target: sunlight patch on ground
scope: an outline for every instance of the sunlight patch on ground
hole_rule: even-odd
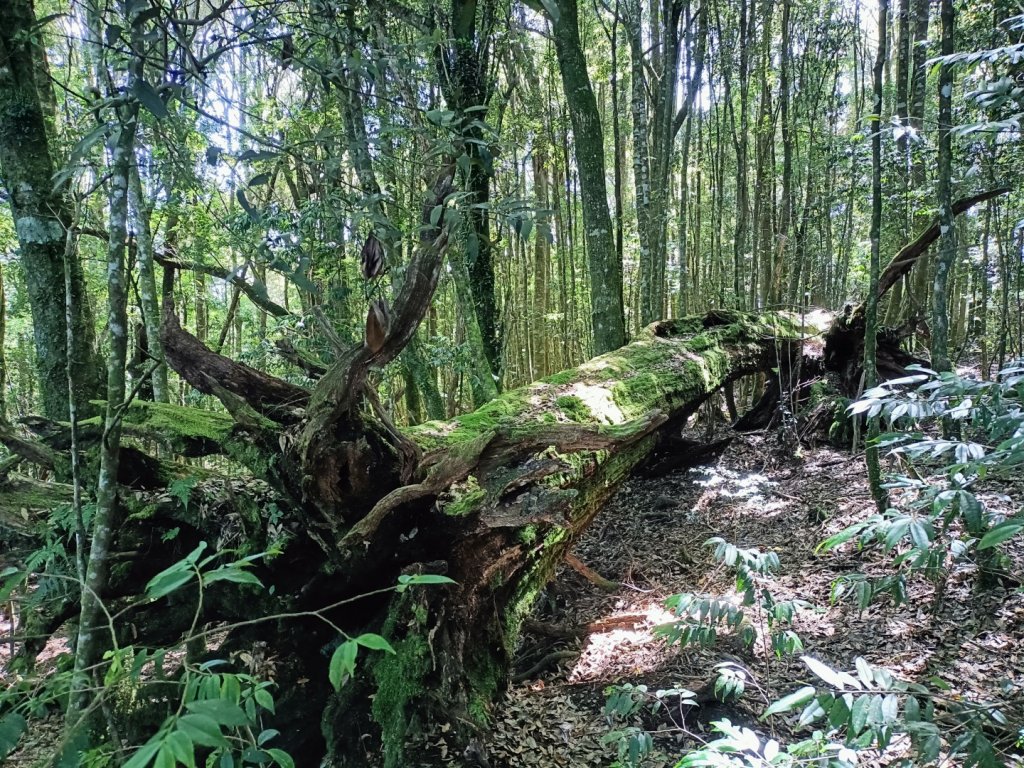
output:
[[[659,602],[653,602],[641,610],[645,618],[636,622],[634,628],[617,627],[591,634],[578,660],[568,674],[568,682],[575,683],[609,679],[625,673],[640,674],[652,671],[663,662],[669,648],[662,638],[654,636],[653,627],[672,621],[675,617]],[[615,613],[605,617],[605,620],[615,620]]]
[[[770,497],[770,487],[776,485],[761,473],[736,471],[714,466],[692,468],[691,473],[694,477],[694,484],[704,489],[697,503],[698,508],[704,508],[715,496],[734,500],[740,508],[757,510],[763,513],[776,513],[788,507],[787,501]]]

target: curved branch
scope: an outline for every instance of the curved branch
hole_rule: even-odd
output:
[[[940,224],[937,216],[929,226],[913,241],[902,248],[887,266],[879,278],[878,296],[880,300],[897,281],[909,272],[917,261],[926,253],[928,248],[940,236]],[[1010,187],[1001,187],[958,200],[953,205],[953,216],[961,215],[977,204],[1011,192]]]
[[[291,312],[269,298],[265,284],[258,280],[251,283],[236,271],[215,266],[191,262],[184,262],[158,254],[153,258],[165,268],[181,270],[187,270],[204,274],[223,280],[238,288],[256,305],[274,317],[284,317],[291,316]]]
[[[310,400],[310,393],[305,389],[214,352],[194,336],[182,328],[177,317],[171,295],[165,295],[160,336],[167,364],[192,386],[203,393],[216,396],[219,387],[242,399],[258,413],[280,423],[293,423],[301,418],[301,411]]]

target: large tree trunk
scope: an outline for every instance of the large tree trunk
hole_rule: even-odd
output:
[[[579,32],[577,0],[556,0],[557,16],[552,15],[552,34],[573,130],[573,144],[580,181],[584,231],[589,267],[592,326],[595,352],[605,352],[621,347],[626,338],[622,291],[622,264],[617,258],[607,200],[604,160],[604,138],[596,101],[590,81]]]
[[[100,396],[102,390],[100,361],[93,348],[95,333],[75,238],[69,231],[73,216],[65,200],[66,180],[54,183],[55,166],[50,139],[52,126],[46,117],[52,106],[51,84],[40,76],[48,70],[31,0],[5,3],[0,33],[0,173],[10,201],[32,317],[43,410],[49,418],[67,418],[69,410],[69,376],[79,413],[94,410],[89,401]],[[72,349],[68,348],[64,301],[66,283],[70,301],[67,318],[72,327]],[[88,138],[95,143],[100,136],[94,131]]]

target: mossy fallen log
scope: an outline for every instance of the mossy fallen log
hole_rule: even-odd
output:
[[[743,376],[788,364],[821,328],[802,330],[799,319],[785,314],[748,315],[722,312],[652,325],[632,344],[500,397],[478,410],[450,421],[426,423],[395,434],[369,393],[359,418],[375,421],[376,438],[368,442],[349,432],[334,433],[353,450],[371,449],[347,467],[367,474],[350,482],[362,489],[376,489],[376,503],[339,509],[346,495],[336,492],[329,505],[309,496],[323,484],[302,482],[308,469],[299,456],[310,418],[292,406],[287,416],[300,422],[276,427],[236,400],[233,416],[138,402],[125,412],[126,433],[141,446],[153,439],[186,455],[224,452],[278,491],[272,514],[266,505],[239,506],[245,490],[228,492],[226,511],[203,511],[195,498],[186,508],[169,499],[126,516],[120,549],[127,554],[113,583],[123,596],[199,541],[245,553],[262,552],[272,540],[282,551],[256,571],[266,588],[258,597],[240,592],[238,585],[218,583],[205,595],[196,627],[234,624],[217,653],[223,659],[261,646],[274,661],[277,686],[279,743],[301,764],[367,765],[367,750],[381,755],[388,768],[405,765],[423,747],[425,734],[444,730],[451,749],[459,751],[487,725],[492,701],[505,684],[520,625],[558,565],[619,484],[649,458],[654,447],[722,386]],[[131,615],[135,642],[169,644],[186,639],[194,621],[189,596],[172,605],[159,601],[141,606]],[[328,681],[328,661],[340,641],[336,627],[354,637],[366,632],[383,634],[397,653],[361,656],[356,676],[335,694]],[[396,593],[382,592],[408,573],[439,573],[456,583]],[[403,457],[371,450],[389,442],[410,447]],[[161,552],[161,525],[181,530]]]
[[[36,539],[47,526],[46,514],[56,507],[70,503],[73,491],[72,487],[63,483],[41,481],[28,477],[11,473],[0,479],[0,529],[8,529],[14,533]]]
[[[503,686],[521,623],[568,550],[621,482],[644,461],[669,427],[680,424],[725,383],[768,368],[799,353],[803,335],[797,319],[783,313],[758,316],[719,313],[653,325],[633,344],[504,395],[476,411],[447,422],[431,422],[405,431],[426,452],[417,482],[394,491],[340,539],[350,551],[350,567],[358,569],[388,558],[446,574],[456,585],[400,595],[381,608],[378,627],[397,651],[369,663],[369,678],[353,684],[355,691],[343,695],[346,707],[330,707],[324,724],[333,765],[362,764],[351,756],[366,746],[366,721],[351,711],[361,696],[373,695],[372,717],[379,731],[385,766],[403,766],[424,743],[424,724],[443,729],[458,750],[488,723],[491,702]],[[420,566],[407,560],[414,553]]]

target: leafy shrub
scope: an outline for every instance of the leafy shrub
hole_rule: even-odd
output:
[[[713,537],[704,543],[715,547],[714,558],[735,573],[735,587],[741,598],[738,602],[725,598],[684,593],[669,597],[665,604],[678,618],[674,621],[655,628],[655,633],[662,636],[671,644],[679,643],[683,647],[693,644],[709,647],[715,644],[720,628],[736,632],[745,646],[752,646],[757,638],[757,626],[766,627],[770,633],[766,641],[778,656],[798,652],[803,646],[799,636],[789,628],[797,611],[810,605],[804,601],[777,601],[767,586],[780,566],[779,557],[773,552],[763,553],[756,549],[739,548],[719,537]]]
[[[912,366],[916,373],[869,390],[850,408],[852,412],[881,417],[889,422],[891,430],[880,437],[880,445],[899,459],[903,470],[888,480],[887,488],[905,490],[906,509],[893,508],[860,521],[827,539],[819,548],[825,552],[854,539],[862,546],[873,542],[896,554],[897,577],[882,585],[865,586],[864,580],[851,579],[861,609],[877,594],[886,590],[900,602],[905,595],[904,573],[919,573],[941,586],[953,562],[976,562],[981,574],[980,586],[990,586],[1005,570],[1006,561],[998,547],[1024,529],[1024,512],[1008,516],[993,510],[975,492],[976,485],[986,478],[1007,477],[1024,463],[1024,363],[1015,363],[1000,373],[995,381],[982,381]],[[848,592],[843,586],[834,593],[837,597]],[[942,436],[934,430],[940,422],[944,427]]]

